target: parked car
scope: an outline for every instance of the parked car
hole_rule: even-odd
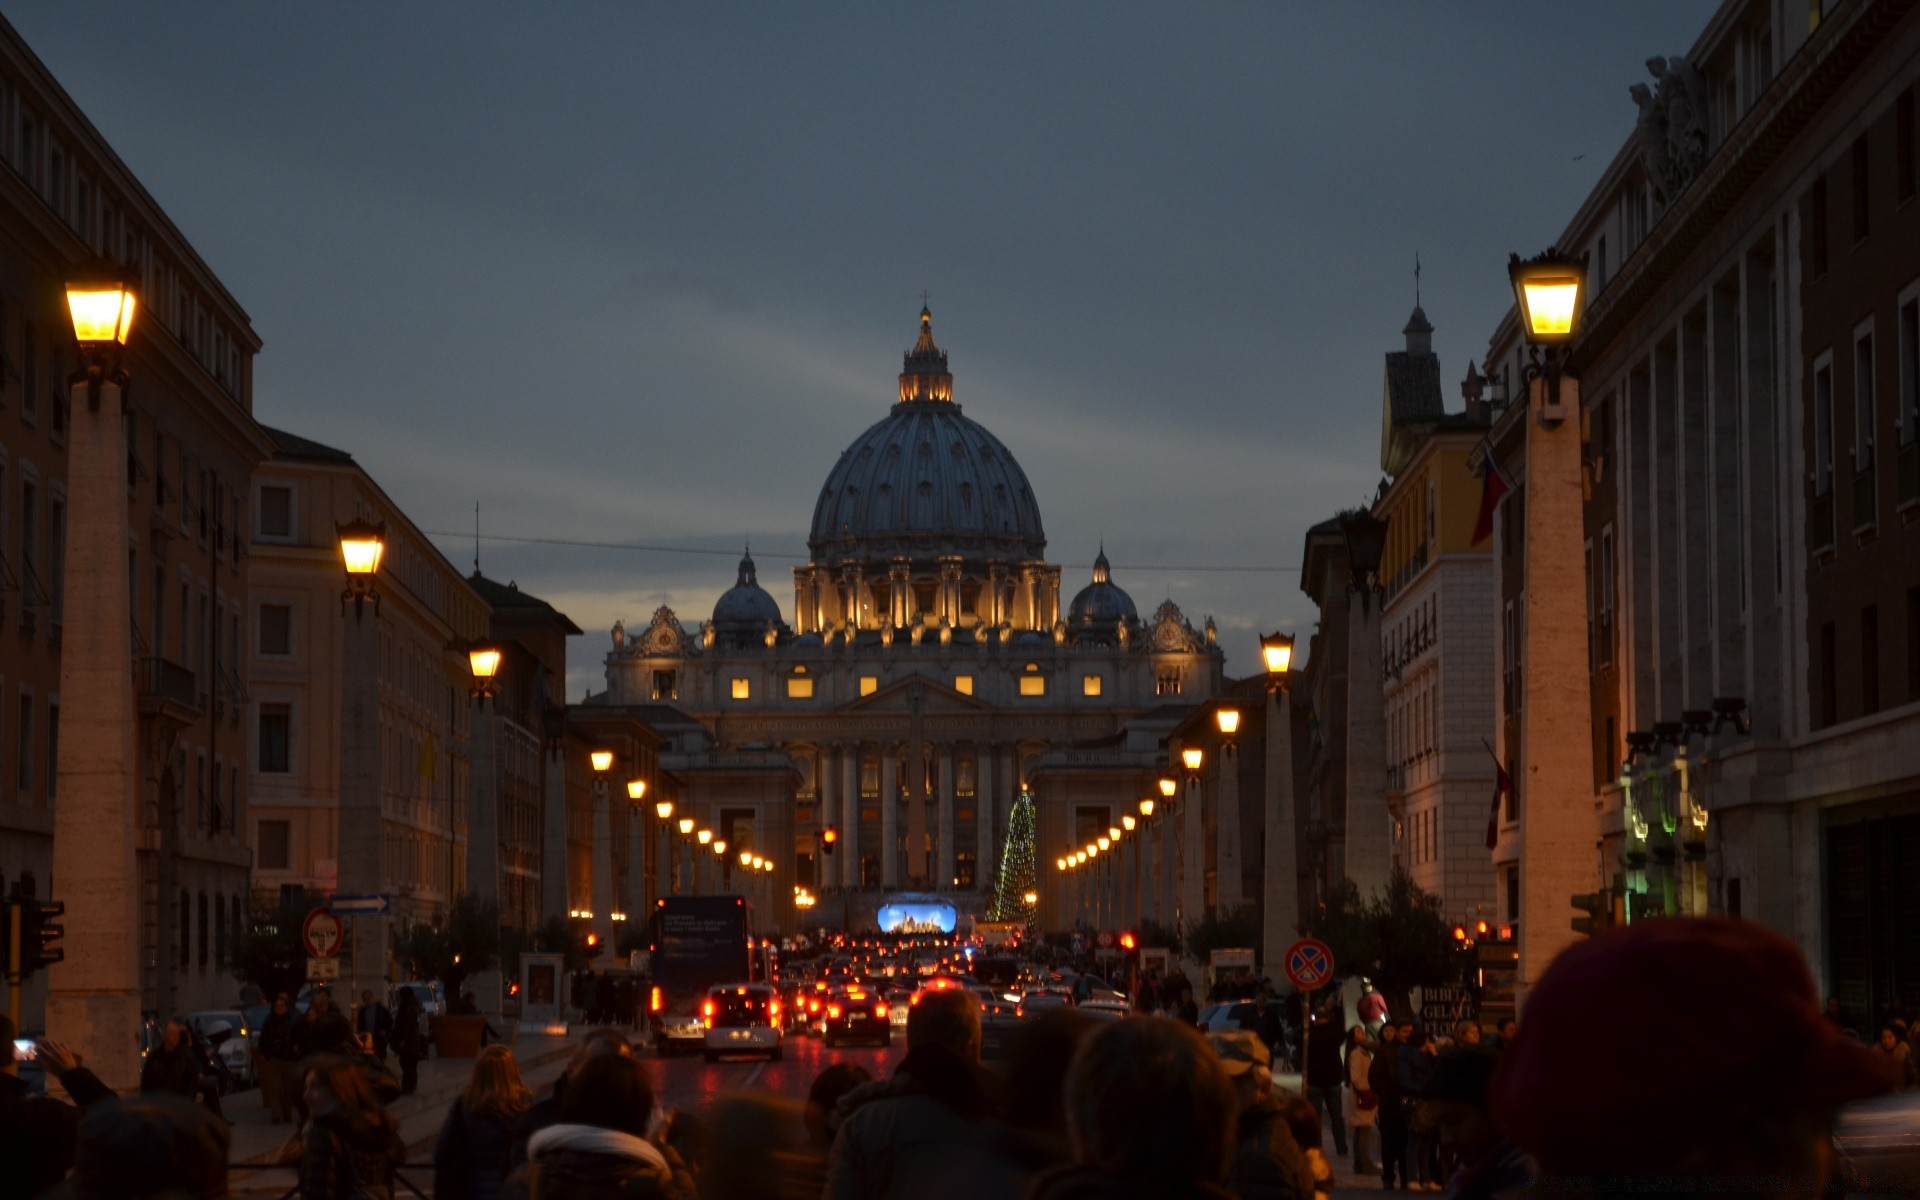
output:
[[[258,1030],[249,1025],[242,1009],[204,1011],[189,1014],[184,1020],[226,1074],[226,1090],[239,1090],[254,1086],[257,1080],[254,1051]]]
[[[437,981],[408,981],[393,985],[389,992],[388,1003],[389,1009],[397,1006],[402,991],[413,991],[424,1014],[429,1017],[441,1017],[447,1015],[447,1001],[443,985]],[[336,993],[336,1002],[341,998]]]
[[[1001,999],[996,999],[982,1006],[982,1036],[981,1059],[989,1061],[1005,1058],[1010,1051],[1013,1036],[1019,1025],[1020,1015],[1017,1004]]]
[[[891,1010],[884,997],[872,990],[854,985],[828,994],[822,1026],[824,1044],[830,1048],[850,1040],[872,1040],[883,1046],[890,1046],[892,1041]]]
[[[724,1054],[742,1053],[765,1054],[772,1062],[783,1059],[783,1037],[781,1029],[781,1003],[774,988],[764,984],[737,984],[711,987],[702,1003],[702,1019],[705,1026],[704,1055],[708,1062],[715,1062]]]
[[[1095,999],[1082,1002],[1076,1006],[1079,1011],[1102,1020],[1121,1020],[1131,1015],[1130,1006],[1123,1001],[1115,1001],[1107,999]]]
[[[1238,1000],[1210,1004],[1203,1008],[1197,1016],[1196,1025],[1203,1033],[1253,1028],[1256,1021],[1256,1007],[1252,1001]]]

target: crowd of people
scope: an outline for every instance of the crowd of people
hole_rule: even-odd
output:
[[[1912,1055],[1859,1043],[1822,1017],[1812,980],[1792,943],[1749,922],[1701,918],[1645,922],[1592,937],[1563,953],[1529,992],[1524,1024],[1431,1031],[1403,1020],[1340,1031],[1332,1012],[1314,1013],[1302,1091],[1277,1086],[1274,1048],[1253,1029],[1200,1030],[1160,1014],[1105,1021],[1062,1007],[1021,1024],[1005,1063],[982,1065],[979,1003],[964,989],[925,992],[908,1015],[906,1056],[886,1079],[844,1062],[821,1072],[803,1103],[757,1092],[726,1097],[701,1114],[663,1108],[625,1030],[592,1030],[547,1095],[533,1094],[507,1045],[485,1047],[435,1140],[433,1194],[444,1200],[987,1200],[1004,1197],[1038,1200],[1315,1200],[1335,1183],[1324,1141],[1365,1173],[1376,1139],[1384,1185],[1479,1200],[1541,1194],[1593,1197],[1750,1195],[1821,1197],[1827,1184],[1830,1125],[1838,1106],[1901,1086]],[[0,1195],[34,1196],[73,1169],[63,1196],[91,1197],[224,1196],[226,1129],[202,1104],[167,1091],[117,1100],[61,1046],[42,1043],[43,1061],[79,1106],[25,1098],[0,1074],[0,1153],[13,1169]],[[298,1061],[300,1193],[310,1200],[388,1200],[404,1150],[386,1103],[399,1091],[379,1057],[331,1005],[307,1026],[319,1052]]]

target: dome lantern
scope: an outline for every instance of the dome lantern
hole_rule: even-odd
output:
[[[903,356],[903,370],[899,378],[899,403],[924,402],[951,403],[953,378],[948,368],[948,356],[935,344],[931,331],[931,310],[923,306],[920,315],[920,332],[914,347]]]

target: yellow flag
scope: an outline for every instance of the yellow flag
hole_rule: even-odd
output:
[[[436,777],[437,757],[437,746],[436,739],[430,734],[423,745],[418,764],[418,773],[421,778],[432,779]]]

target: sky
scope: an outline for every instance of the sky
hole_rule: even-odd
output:
[[[1707,0],[1127,4],[803,5],[446,2],[294,4],[5,0],[2,10],[252,317],[265,346],[255,365],[256,418],[350,452],[463,572],[471,570],[476,502],[484,572],[554,602],[588,632],[570,648],[568,698],[600,686],[609,628],[669,604],[691,628],[727,586],[746,542],[787,618],[815,498],[842,449],[887,412],[925,294],[964,410],[1009,445],[1031,480],[1066,597],[1085,584],[1100,544],[1143,613],[1171,596],[1195,623],[1215,616],[1232,675],[1256,671],[1258,631],[1314,627],[1296,572],[1306,528],[1370,496],[1378,482],[1382,354],[1402,347],[1416,263],[1449,403],[1510,303],[1505,259],[1550,245],[1632,131],[1630,87],[1651,55],[1685,53],[1716,6]]]

